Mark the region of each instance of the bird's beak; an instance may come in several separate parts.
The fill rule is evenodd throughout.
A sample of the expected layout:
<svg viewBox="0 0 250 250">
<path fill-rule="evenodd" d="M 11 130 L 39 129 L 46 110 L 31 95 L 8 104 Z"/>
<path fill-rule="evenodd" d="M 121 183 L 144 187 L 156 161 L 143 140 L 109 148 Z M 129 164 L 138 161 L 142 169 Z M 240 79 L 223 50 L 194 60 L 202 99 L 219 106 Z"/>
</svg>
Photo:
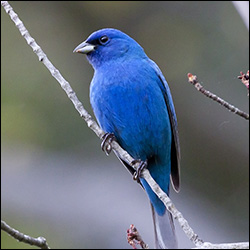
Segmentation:
<svg viewBox="0 0 250 250">
<path fill-rule="evenodd" d="M 95 46 L 84 41 L 73 50 L 73 53 L 77 52 L 78 53 L 86 54 L 90 52 L 95 50 Z"/>
</svg>

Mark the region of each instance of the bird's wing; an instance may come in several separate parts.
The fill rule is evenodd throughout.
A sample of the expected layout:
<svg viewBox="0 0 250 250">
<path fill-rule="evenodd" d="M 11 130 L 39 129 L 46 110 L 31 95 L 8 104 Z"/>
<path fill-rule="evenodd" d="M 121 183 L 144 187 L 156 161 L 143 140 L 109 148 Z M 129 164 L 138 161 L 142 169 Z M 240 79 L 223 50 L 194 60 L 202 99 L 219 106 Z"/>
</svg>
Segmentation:
<svg viewBox="0 0 250 250">
<path fill-rule="evenodd" d="M 163 75 L 161 71 L 155 62 L 149 59 L 151 65 L 155 70 L 159 78 L 161 83 L 160 87 L 164 96 L 164 97 L 167 107 L 170 119 L 171 127 L 173 136 L 171 152 L 171 178 L 172 184 L 174 188 L 177 192 L 180 190 L 180 148 L 178 131 L 177 126 L 177 120 L 176 116 L 173 102 L 170 90 L 166 80 Z"/>
</svg>

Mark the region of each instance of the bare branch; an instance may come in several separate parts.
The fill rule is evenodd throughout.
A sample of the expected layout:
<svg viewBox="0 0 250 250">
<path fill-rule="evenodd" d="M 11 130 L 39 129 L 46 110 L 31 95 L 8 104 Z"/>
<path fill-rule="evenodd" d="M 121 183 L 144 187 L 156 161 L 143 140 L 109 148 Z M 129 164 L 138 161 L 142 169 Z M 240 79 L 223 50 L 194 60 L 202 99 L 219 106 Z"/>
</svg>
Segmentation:
<svg viewBox="0 0 250 250">
<path fill-rule="evenodd" d="M 148 245 L 142 240 L 142 238 L 139 233 L 136 227 L 132 224 L 131 224 L 129 229 L 127 231 L 127 240 L 129 244 L 134 248 L 132 249 L 137 249 L 136 246 L 138 244 L 140 245 L 142 249 L 149 249 Z"/>
<path fill-rule="evenodd" d="M 176 208 L 173 203 L 163 190 L 162 190 L 152 177 L 147 169 L 142 170 L 142 177 L 147 181 L 151 188 L 159 198 L 164 204 L 169 212 L 171 212 L 172 215 L 174 219 L 176 219 L 179 223 L 184 232 L 191 241 L 198 247 L 199 247 L 204 243 L 203 240 L 198 237 L 198 236 L 189 225 L 187 221 L 183 216 Z"/>
<path fill-rule="evenodd" d="M 248 91 L 248 97 L 249 95 L 249 69 L 245 75 L 243 72 L 240 72 L 241 75 L 237 77 L 239 78 L 237 79 L 241 79 L 242 82 L 246 87 Z"/>
<path fill-rule="evenodd" d="M 26 244 L 34 245 L 41 248 L 42 249 L 50 249 L 47 243 L 45 238 L 43 237 L 34 238 L 28 235 L 26 235 L 11 227 L 5 222 L 1 220 L 1 230 L 2 230 L 6 232 L 14 238 L 21 242 L 28 243 Z"/>
<path fill-rule="evenodd" d="M 193 248 L 191 249 L 249 249 L 249 242 L 232 243 L 213 244 L 209 242 L 204 242 L 204 244 L 203 245 L 199 247 Z"/>
<path fill-rule="evenodd" d="M 221 98 L 207 90 L 198 82 L 197 77 L 196 75 L 193 75 L 190 73 L 187 74 L 188 78 L 188 81 L 195 86 L 197 90 L 204 94 L 206 96 L 217 102 L 225 107 L 230 111 L 248 120 L 249 120 L 249 114 L 246 113 L 240 110 L 227 102 Z"/>
</svg>

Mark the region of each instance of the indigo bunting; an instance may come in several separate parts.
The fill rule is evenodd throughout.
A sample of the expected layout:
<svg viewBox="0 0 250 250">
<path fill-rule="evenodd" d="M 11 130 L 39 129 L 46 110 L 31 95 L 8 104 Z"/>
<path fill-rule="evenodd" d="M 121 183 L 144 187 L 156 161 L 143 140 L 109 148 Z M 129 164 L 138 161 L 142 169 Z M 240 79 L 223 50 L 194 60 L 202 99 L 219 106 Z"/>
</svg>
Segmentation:
<svg viewBox="0 0 250 250">
<path fill-rule="evenodd" d="M 170 176 L 174 188 L 178 193 L 180 186 L 180 150 L 176 116 L 174 106 L 169 87 L 161 71 L 154 61 L 148 58 L 143 49 L 136 41 L 124 33 L 118 30 L 109 28 L 105 28 L 92 33 L 85 41 L 75 48 L 74 52 L 86 54 L 88 60 L 94 69 L 94 75 L 90 87 L 90 101 L 97 120 L 102 129 L 107 133 L 113 134 L 120 146 L 126 150 L 134 159 L 138 159 L 144 162 L 151 175 L 165 193 L 169 194 Z M 143 178 L 139 176 L 139 181 L 145 190 L 151 202 L 155 236 L 155 242 L 156 248 L 177 248 L 177 243 L 172 215 L 168 211 Z M 132 168 L 123 162 L 130 171 L 133 172 Z"/>
</svg>

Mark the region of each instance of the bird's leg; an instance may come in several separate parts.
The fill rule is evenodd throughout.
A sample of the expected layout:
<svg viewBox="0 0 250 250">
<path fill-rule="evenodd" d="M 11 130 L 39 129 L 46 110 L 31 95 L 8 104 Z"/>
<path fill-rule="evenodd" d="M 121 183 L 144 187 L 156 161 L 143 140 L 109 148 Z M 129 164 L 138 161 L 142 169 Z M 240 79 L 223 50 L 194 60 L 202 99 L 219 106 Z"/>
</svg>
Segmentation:
<svg viewBox="0 0 250 250">
<path fill-rule="evenodd" d="M 140 160 L 134 160 L 132 163 L 132 165 L 134 165 L 138 163 L 139 161 L 139 165 L 137 169 L 134 173 L 133 175 L 133 179 L 137 181 L 139 184 L 140 182 L 140 178 L 139 180 L 142 170 L 147 167 L 147 160 L 144 161 Z"/>
<path fill-rule="evenodd" d="M 112 142 L 115 138 L 114 134 L 112 133 L 105 133 L 102 137 L 103 140 L 101 144 L 101 149 L 107 154 L 105 155 L 109 155 L 112 150 L 111 142 L 112 144 Z"/>
</svg>

